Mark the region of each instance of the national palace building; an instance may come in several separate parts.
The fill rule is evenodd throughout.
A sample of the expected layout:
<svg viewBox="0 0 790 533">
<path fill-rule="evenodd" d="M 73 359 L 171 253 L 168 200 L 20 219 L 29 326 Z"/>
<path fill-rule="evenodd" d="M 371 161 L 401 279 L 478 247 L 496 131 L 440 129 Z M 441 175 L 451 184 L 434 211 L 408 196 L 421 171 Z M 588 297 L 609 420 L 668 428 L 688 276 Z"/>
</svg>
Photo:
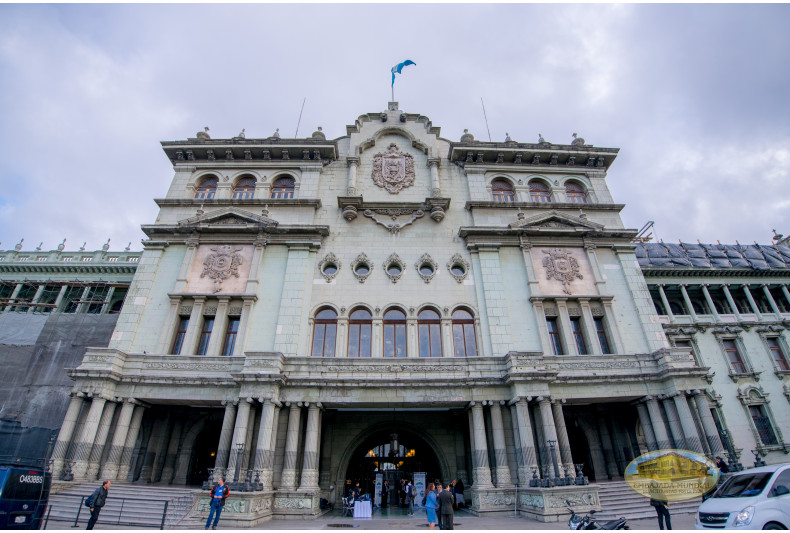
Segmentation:
<svg viewBox="0 0 790 533">
<path fill-rule="evenodd" d="M 569 144 L 478 141 L 469 133 L 448 141 L 426 116 L 404 112 L 392 101 L 387 110 L 360 115 L 342 137 L 328 141 L 320 128 L 308 138 L 214 139 L 202 132 L 187 140 L 161 143 L 175 173 L 156 219 L 143 225 L 143 252 L 26 251 L 21 247 L 0 253 L 0 358 L 11 371 L 2 379 L 2 429 L 9 437 L 4 454 L 34 449 L 51 456 L 54 478 L 198 485 L 224 474 L 228 481 L 257 483 L 238 512 L 250 525 L 269 518 L 318 515 L 320 497 L 337 503 L 349 480 L 370 491 L 379 472 L 392 484 L 419 471 L 442 480 L 463 479 L 474 510 L 482 514 L 514 510 L 543 519 L 564 510 L 566 497 L 576 504 L 597 504 L 595 482 L 621 478 L 629 461 L 650 450 L 679 447 L 751 466 L 755 453 L 768 463 L 786 461 L 790 450 L 790 349 L 790 248 L 780 236 L 767 246 L 634 243 L 638 231 L 625 227 L 605 181 L 619 149 L 596 147 L 575 136 Z"/>
</svg>

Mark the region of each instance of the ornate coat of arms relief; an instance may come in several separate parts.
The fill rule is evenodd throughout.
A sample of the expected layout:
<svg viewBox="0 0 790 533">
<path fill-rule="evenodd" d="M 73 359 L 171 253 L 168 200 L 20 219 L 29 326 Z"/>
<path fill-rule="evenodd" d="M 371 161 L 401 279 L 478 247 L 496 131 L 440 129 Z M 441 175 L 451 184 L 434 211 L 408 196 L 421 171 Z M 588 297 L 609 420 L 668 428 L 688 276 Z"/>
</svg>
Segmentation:
<svg viewBox="0 0 790 533">
<path fill-rule="evenodd" d="M 414 161 L 413 156 L 409 154 L 401 153 L 398 147 L 395 143 L 391 143 L 386 153 L 379 153 L 374 156 L 372 179 L 377 186 L 384 188 L 391 194 L 396 194 L 406 187 L 413 185 L 415 178 Z"/>
<path fill-rule="evenodd" d="M 554 279 L 563 283 L 563 292 L 570 295 L 570 283 L 575 279 L 583 279 L 578 262 L 570 253 L 559 248 L 555 248 L 551 250 L 542 250 L 548 256 L 543 258 L 543 264 L 548 280 Z"/>
<path fill-rule="evenodd" d="M 241 248 L 235 248 L 229 245 L 222 245 L 210 248 L 213 253 L 208 256 L 203 263 L 204 269 L 200 276 L 202 278 L 207 276 L 214 281 L 214 293 L 222 291 L 222 282 L 228 279 L 232 276 L 238 278 L 238 267 L 242 264 L 243 260 L 241 253 L 240 255 Z"/>
</svg>

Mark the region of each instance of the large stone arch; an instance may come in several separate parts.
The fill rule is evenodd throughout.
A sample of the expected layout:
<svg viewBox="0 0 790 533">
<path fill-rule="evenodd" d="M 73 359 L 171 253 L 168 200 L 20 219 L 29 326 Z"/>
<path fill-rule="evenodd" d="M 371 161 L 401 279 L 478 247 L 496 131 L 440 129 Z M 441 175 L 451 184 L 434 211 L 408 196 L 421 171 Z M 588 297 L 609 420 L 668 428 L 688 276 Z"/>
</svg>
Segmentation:
<svg viewBox="0 0 790 533">
<path fill-rule="evenodd" d="M 368 435 L 381 431 L 402 429 L 418 437 L 434 450 L 440 469 L 442 479 L 447 479 L 452 473 L 449 461 L 442 451 L 444 449 L 424 428 L 402 420 L 395 421 L 384 421 L 371 424 L 349 439 L 341 455 L 336 467 L 331 474 L 336 489 L 335 493 L 339 495 L 342 491 L 342 482 L 348 469 L 355 452 L 367 438 Z"/>
</svg>

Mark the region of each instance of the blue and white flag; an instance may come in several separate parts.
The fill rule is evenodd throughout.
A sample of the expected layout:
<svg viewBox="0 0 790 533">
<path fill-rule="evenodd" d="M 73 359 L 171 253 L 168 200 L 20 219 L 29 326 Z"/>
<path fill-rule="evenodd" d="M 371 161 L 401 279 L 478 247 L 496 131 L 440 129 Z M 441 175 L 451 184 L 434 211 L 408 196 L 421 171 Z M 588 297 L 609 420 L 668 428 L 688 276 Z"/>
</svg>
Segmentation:
<svg viewBox="0 0 790 533">
<path fill-rule="evenodd" d="M 396 73 L 400 74 L 402 70 L 405 66 L 412 65 L 416 65 L 416 63 L 408 59 L 403 62 L 398 64 L 391 69 L 392 77 L 392 81 L 391 85 L 394 86 L 395 76 Z"/>
</svg>

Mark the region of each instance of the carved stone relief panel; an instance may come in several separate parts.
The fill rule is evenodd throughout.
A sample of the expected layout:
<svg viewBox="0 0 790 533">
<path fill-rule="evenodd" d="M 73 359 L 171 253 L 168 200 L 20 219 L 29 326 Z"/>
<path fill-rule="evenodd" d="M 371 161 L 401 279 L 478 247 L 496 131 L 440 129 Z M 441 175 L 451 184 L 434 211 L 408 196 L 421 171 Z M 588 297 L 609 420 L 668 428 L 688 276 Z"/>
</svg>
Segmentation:
<svg viewBox="0 0 790 533">
<path fill-rule="evenodd" d="M 597 295 L 597 290 L 587 256 L 583 248 L 553 248 L 533 247 L 531 256 L 541 292 L 542 294 L 553 295 L 565 294 L 570 295 Z"/>
<path fill-rule="evenodd" d="M 458 283 L 462 283 L 468 276 L 470 268 L 470 263 L 460 254 L 456 253 L 449 260 L 446 265 L 451 275 Z"/>
<path fill-rule="evenodd" d="M 364 253 L 361 253 L 352 261 L 351 266 L 352 274 L 357 278 L 360 283 L 364 283 L 373 271 L 374 264 Z"/>
<path fill-rule="evenodd" d="M 438 263 L 427 253 L 421 256 L 415 263 L 415 267 L 419 275 L 424 282 L 428 283 L 433 279 L 437 272 L 438 268 Z"/>
<path fill-rule="evenodd" d="M 328 282 L 332 281 L 340 271 L 342 264 L 335 254 L 330 252 L 320 262 L 318 266 L 320 274 Z"/>
<path fill-rule="evenodd" d="M 397 253 L 393 253 L 383 262 L 382 266 L 385 273 L 394 284 L 398 282 L 406 268 L 405 262 L 399 257 Z"/>
<path fill-rule="evenodd" d="M 197 293 L 239 293 L 244 292 L 249 274 L 253 253 L 253 247 L 248 245 L 200 245 L 195 254 L 188 276 L 186 292 Z"/>
</svg>

